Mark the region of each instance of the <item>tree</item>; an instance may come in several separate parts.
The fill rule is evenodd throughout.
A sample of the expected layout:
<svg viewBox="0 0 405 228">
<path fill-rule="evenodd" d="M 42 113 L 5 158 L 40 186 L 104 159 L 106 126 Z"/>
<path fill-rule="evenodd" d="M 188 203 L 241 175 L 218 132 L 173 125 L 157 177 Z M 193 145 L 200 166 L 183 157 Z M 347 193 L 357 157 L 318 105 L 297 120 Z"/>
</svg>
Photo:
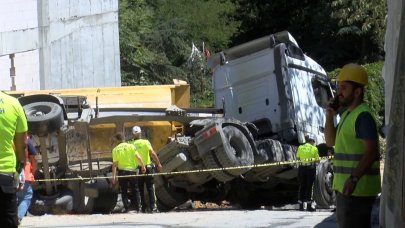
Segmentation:
<svg viewBox="0 0 405 228">
<path fill-rule="evenodd" d="M 350 1 L 342 0 L 334 0 L 330 2 L 333 12 L 331 16 L 338 20 L 339 29 L 337 34 L 343 38 L 350 38 L 351 42 L 347 41 L 352 50 L 353 56 L 357 62 L 365 63 L 380 60 L 383 58 L 383 48 L 385 28 L 385 17 L 387 12 L 387 8 L 384 0 L 377 0 L 373 1 L 365 0 Z"/>
<path fill-rule="evenodd" d="M 269 1 L 263 0 L 252 1 L 246 0 L 234 0 L 239 6 L 237 13 L 236 19 L 241 21 L 241 25 L 240 32 L 234 35 L 232 46 L 279 31 L 287 30 L 295 37 L 303 51 L 313 58 L 329 71 L 342 66 L 348 62 L 357 62 L 361 63 L 372 62 L 382 60 L 383 49 L 384 19 L 386 12 L 386 7 L 383 0 L 370 1 L 366 0 L 353 1 L 341 0 L 330 1 L 326 0 L 311 1 L 307 0 L 292 0 L 288 1 L 280 0 Z"/>
<path fill-rule="evenodd" d="M 192 94 L 203 94 L 206 89 L 210 89 L 210 73 L 206 68 L 198 71 L 194 68 L 190 69 L 185 65 L 191 52 L 192 41 L 202 50 L 202 42 L 206 44 L 206 48 L 214 50 L 227 47 L 231 37 L 238 28 L 239 23 L 232 20 L 231 16 L 237 8 L 228 0 L 197 0 L 193 1 L 179 0 L 121 0 L 120 5 L 120 35 L 122 75 L 124 84 L 130 85 L 151 84 L 170 84 L 173 78 L 181 79 L 191 82 L 191 88 Z"/>
<path fill-rule="evenodd" d="M 144 45 L 143 39 L 145 35 L 151 32 L 153 25 L 154 12 L 147 4 L 144 0 L 120 0 L 119 5 L 119 28 L 120 50 L 121 70 L 122 80 L 124 85 L 135 85 L 149 84 L 147 69 L 147 64 L 156 58 L 155 53 Z"/>
</svg>

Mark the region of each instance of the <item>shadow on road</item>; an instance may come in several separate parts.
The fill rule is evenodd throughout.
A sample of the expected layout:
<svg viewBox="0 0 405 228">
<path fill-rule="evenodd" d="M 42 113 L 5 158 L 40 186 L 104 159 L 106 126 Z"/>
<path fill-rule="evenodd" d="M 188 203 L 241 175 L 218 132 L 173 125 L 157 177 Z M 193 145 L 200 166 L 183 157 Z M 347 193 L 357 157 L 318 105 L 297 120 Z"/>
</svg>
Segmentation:
<svg viewBox="0 0 405 228">
<path fill-rule="evenodd" d="M 336 213 L 333 213 L 333 214 L 326 218 L 321 222 L 313 227 L 317 228 L 336 228 L 337 226 Z"/>
</svg>

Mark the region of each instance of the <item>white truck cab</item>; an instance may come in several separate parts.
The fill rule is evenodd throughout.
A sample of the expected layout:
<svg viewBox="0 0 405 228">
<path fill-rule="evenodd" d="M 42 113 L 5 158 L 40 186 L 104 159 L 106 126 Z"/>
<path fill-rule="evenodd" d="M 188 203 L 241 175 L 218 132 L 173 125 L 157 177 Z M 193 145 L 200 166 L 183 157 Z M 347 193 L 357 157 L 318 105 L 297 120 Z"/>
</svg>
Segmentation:
<svg viewBox="0 0 405 228">
<path fill-rule="evenodd" d="M 252 122 L 259 130 L 259 137 L 271 137 L 286 143 L 305 143 L 305 135 L 311 134 L 315 136 L 317 144 L 324 142 L 323 129 L 325 118 L 325 111 L 326 103 L 333 94 L 325 71 L 319 64 L 303 53 L 294 39 L 286 30 L 278 33 L 261 38 L 227 50 L 216 55 L 210 60 L 209 64 L 213 69 L 213 88 L 215 92 L 215 108 L 223 108 L 226 118 L 234 118 L 244 122 Z"/>
</svg>

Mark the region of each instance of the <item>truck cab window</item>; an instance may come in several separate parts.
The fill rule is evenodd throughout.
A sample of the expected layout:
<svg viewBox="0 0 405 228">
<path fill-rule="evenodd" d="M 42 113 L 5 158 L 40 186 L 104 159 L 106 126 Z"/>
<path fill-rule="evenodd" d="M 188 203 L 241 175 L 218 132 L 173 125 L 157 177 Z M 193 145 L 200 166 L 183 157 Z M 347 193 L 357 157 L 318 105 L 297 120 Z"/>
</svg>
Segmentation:
<svg viewBox="0 0 405 228">
<path fill-rule="evenodd" d="M 297 59 L 304 61 L 305 59 L 305 57 L 301 49 L 298 47 L 292 44 L 288 44 L 287 47 L 287 49 L 286 54 L 291 57 Z"/>
<path fill-rule="evenodd" d="M 326 82 L 321 81 L 314 78 L 313 80 L 312 78 L 312 85 L 315 98 L 317 103 L 320 107 L 325 108 L 327 107 L 327 103 L 331 96 L 330 88 L 328 86 Z"/>
</svg>

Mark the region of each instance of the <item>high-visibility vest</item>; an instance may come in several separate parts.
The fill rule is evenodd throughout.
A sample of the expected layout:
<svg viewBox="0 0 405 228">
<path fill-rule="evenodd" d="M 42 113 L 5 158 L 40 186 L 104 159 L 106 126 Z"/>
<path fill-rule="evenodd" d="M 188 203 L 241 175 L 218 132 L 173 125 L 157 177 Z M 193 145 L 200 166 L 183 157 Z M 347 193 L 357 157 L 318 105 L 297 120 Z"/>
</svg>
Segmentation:
<svg viewBox="0 0 405 228">
<path fill-rule="evenodd" d="M 152 147 L 149 141 L 145 139 L 138 139 L 134 140 L 129 142 L 129 143 L 135 146 L 145 165 L 149 165 L 153 163 L 152 162 L 149 154 L 149 150 L 153 148 Z"/>
<path fill-rule="evenodd" d="M 317 147 L 314 146 L 309 143 L 306 143 L 298 147 L 297 153 L 297 157 L 299 160 L 303 160 L 305 161 L 301 163 L 304 165 L 314 164 L 314 161 L 311 161 L 305 162 L 306 159 L 310 159 L 319 158 L 318 150 Z"/>
<path fill-rule="evenodd" d="M 356 137 L 355 126 L 356 120 L 361 112 L 370 112 L 368 106 L 364 103 L 362 103 L 349 113 L 347 110 L 342 115 L 340 119 L 336 134 L 334 159 L 333 164 L 334 174 L 333 185 L 333 189 L 342 193 L 344 184 L 357 166 L 363 155 L 365 149 L 361 140 Z M 380 176 L 379 161 L 377 159 L 361 178 L 360 176 L 352 196 L 376 196 L 381 190 L 381 181 Z"/>
<path fill-rule="evenodd" d="M 34 181 L 34 176 L 32 170 L 33 172 L 32 167 L 32 163 L 30 161 L 28 154 L 28 152 L 26 152 L 26 162 L 24 168 L 25 181 Z"/>
</svg>

